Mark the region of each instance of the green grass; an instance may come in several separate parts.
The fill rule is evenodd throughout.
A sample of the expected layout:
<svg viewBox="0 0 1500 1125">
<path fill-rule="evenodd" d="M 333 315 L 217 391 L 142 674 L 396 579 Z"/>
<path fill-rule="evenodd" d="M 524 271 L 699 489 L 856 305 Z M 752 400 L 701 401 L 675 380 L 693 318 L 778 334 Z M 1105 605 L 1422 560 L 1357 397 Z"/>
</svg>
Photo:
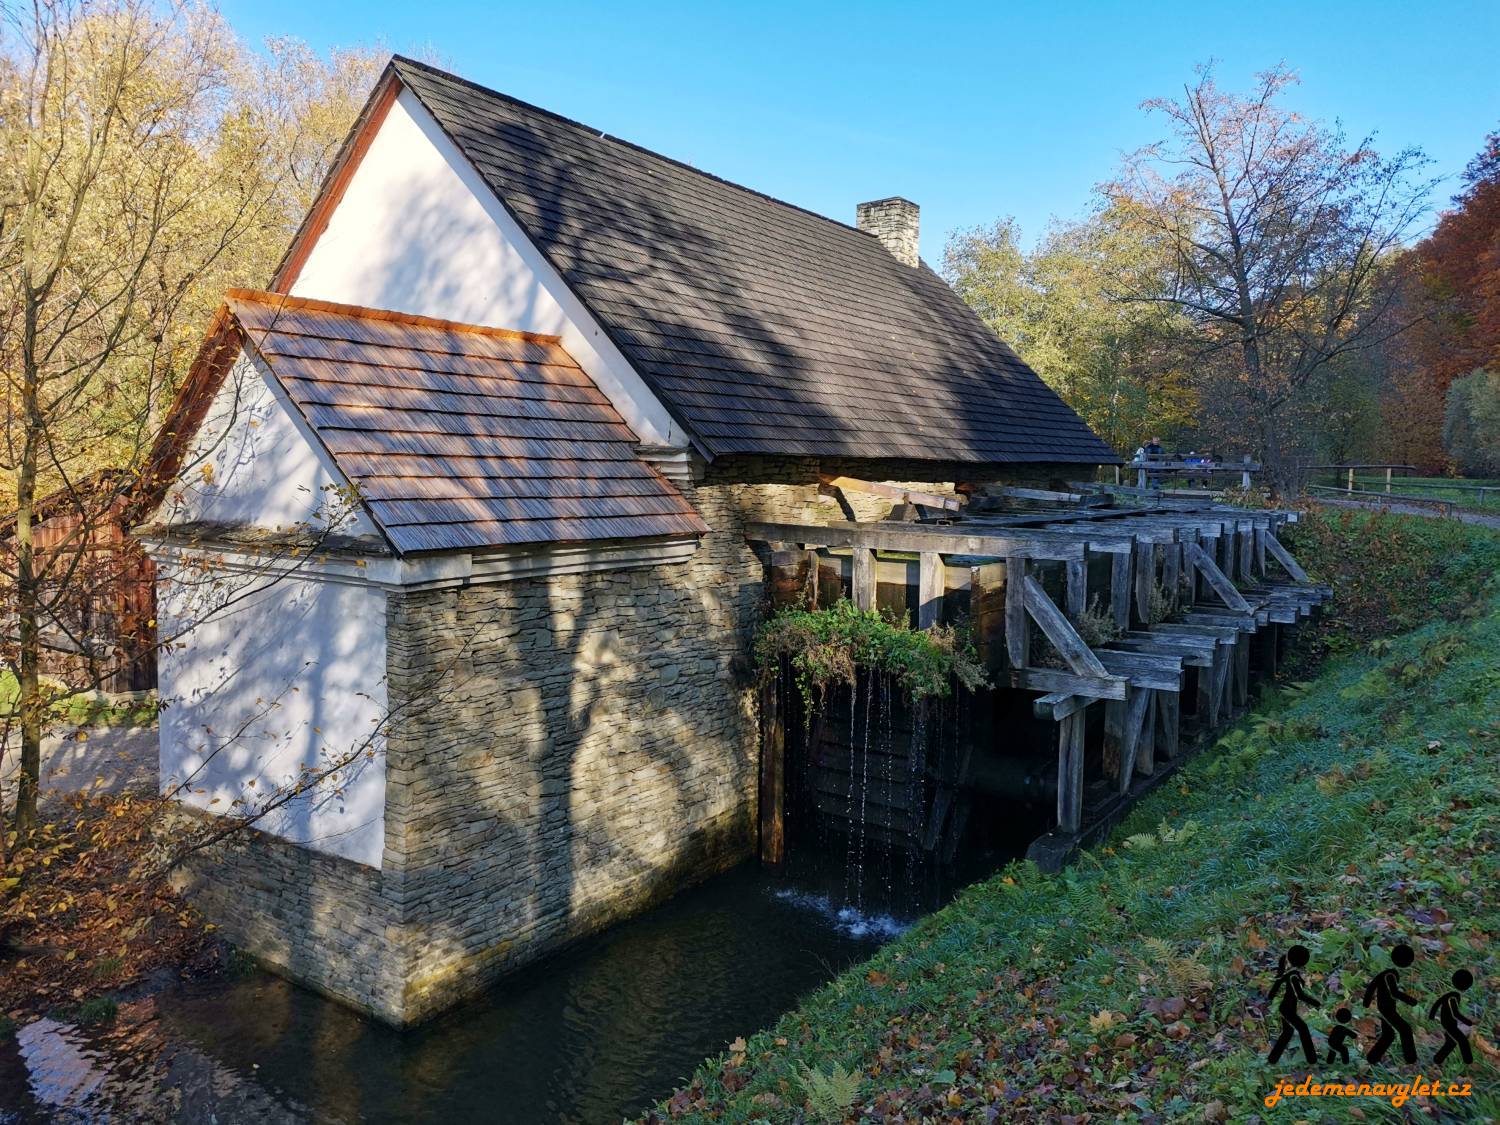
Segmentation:
<svg viewBox="0 0 1500 1125">
<path fill-rule="evenodd" d="M 72 695 L 54 704 L 48 709 L 52 723 L 77 727 L 120 726 L 129 727 L 150 725 L 157 718 L 158 704 L 154 697 L 136 702 L 108 703 L 91 694 Z M 15 715 L 20 686 L 13 673 L 8 670 L 0 671 L 0 720 Z"/>
<path fill-rule="evenodd" d="M 1348 1003 L 1368 1045 L 1373 1029 L 1357 992 L 1402 940 L 1419 951 L 1402 984 L 1421 998 L 1418 1066 L 1367 1064 L 1318 1065 L 1314 1078 L 1397 1082 L 1435 1073 L 1426 1010 L 1458 967 L 1470 968 L 1477 980 L 1462 1002 L 1486 1042 L 1472 1068 L 1451 1065 L 1440 1073 L 1473 1082 L 1474 1098 L 1430 1101 L 1433 1113 L 1453 1119 L 1500 1115 L 1500 1074 L 1493 1049 L 1500 983 L 1500 858 L 1500 752 L 1500 598 L 1493 587 L 1474 593 L 1497 540 L 1470 532 L 1461 543 L 1425 527 L 1399 525 L 1409 551 L 1422 555 L 1391 579 L 1402 596 L 1421 597 L 1429 588 L 1415 577 L 1423 562 L 1475 580 L 1467 592 L 1440 595 L 1426 610 L 1441 618 L 1393 640 L 1355 643 L 1377 614 L 1343 628 L 1344 650 L 1312 683 L 1276 689 L 1230 733 L 1141 803 L 1110 840 L 1058 875 L 1018 862 L 969 891 L 732 1052 L 707 1062 L 654 1116 L 680 1120 L 794 1121 L 828 1104 L 810 1105 L 808 1075 L 856 1074 L 859 1091 L 844 1116 L 907 1120 L 1000 1120 L 1238 1120 L 1259 1112 L 1277 1080 L 1309 1073 L 1298 1059 L 1273 1068 L 1262 1061 L 1276 1020 L 1265 1001 L 1279 953 L 1298 942 L 1310 948 L 1309 990 L 1325 1003 L 1308 1017 L 1320 1047 L 1334 1007 Z M 1322 570 L 1347 577 L 1358 540 L 1376 541 L 1394 525 L 1367 519 L 1308 528 L 1305 554 Z M 1363 1099 L 1287 1100 L 1275 1111 L 1289 1119 L 1405 1120 L 1420 1104 Z M 1391 605 L 1389 621 L 1421 607 Z"/>
<path fill-rule="evenodd" d="M 1393 494 L 1405 494 L 1418 497 L 1451 501 L 1463 508 L 1486 513 L 1500 511 L 1500 480 L 1420 476 L 1397 476 L 1392 477 L 1391 490 Z M 1371 475 L 1355 474 L 1355 489 L 1385 494 L 1385 481 L 1383 473 Z M 1348 475 L 1321 473 L 1311 483 L 1343 489 L 1347 487 Z M 1495 492 L 1481 495 L 1474 490 L 1479 487 L 1494 488 Z"/>
</svg>

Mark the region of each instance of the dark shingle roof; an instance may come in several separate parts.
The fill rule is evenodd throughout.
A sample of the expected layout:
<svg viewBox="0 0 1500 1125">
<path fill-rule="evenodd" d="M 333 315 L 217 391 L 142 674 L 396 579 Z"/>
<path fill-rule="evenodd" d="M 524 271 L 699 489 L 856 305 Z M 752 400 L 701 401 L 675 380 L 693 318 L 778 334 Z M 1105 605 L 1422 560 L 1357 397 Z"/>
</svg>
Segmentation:
<svg viewBox="0 0 1500 1125">
<path fill-rule="evenodd" d="M 230 290 L 225 309 L 346 476 L 357 485 L 372 516 L 398 552 L 481 549 L 551 541 L 576 541 L 703 533 L 707 528 L 675 487 L 634 453 L 636 438 L 609 401 L 554 339 L 244 290 Z"/>
<path fill-rule="evenodd" d="M 411 60 L 396 58 L 394 67 L 644 378 L 709 453 L 814 454 L 987 462 L 1115 460 L 1111 450 L 928 268 L 903 266 L 869 234 L 746 189 Z"/>
</svg>

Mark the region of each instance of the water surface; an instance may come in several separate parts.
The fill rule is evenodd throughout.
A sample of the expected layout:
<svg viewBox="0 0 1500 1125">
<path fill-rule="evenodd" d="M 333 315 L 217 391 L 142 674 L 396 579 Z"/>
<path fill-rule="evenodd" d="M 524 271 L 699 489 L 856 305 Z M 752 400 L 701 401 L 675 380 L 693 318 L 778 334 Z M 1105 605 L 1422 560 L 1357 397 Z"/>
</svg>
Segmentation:
<svg viewBox="0 0 1500 1125">
<path fill-rule="evenodd" d="M 813 882 L 787 881 L 747 864 L 539 966 L 523 970 L 475 1002 L 404 1034 L 395 1032 L 266 973 L 172 990 L 124 1008 L 114 1028 L 84 1029 L 53 1020 L 39 1020 L 0 1042 L 0 1121 L 379 1122 L 617 1122 L 669 1093 L 705 1057 L 771 1023 L 806 994 L 901 930 L 911 917 L 889 901 L 853 912 Z"/>
</svg>

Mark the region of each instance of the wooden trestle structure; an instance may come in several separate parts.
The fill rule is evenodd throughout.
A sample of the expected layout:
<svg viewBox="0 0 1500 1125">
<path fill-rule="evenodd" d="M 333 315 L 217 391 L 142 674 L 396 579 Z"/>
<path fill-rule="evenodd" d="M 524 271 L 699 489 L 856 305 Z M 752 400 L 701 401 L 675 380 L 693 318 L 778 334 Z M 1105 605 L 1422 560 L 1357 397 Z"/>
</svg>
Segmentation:
<svg viewBox="0 0 1500 1125">
<path fill-rule="evenodd" d="M 1147 508 L 1078 506 L 1050 510 L 977 513 L 935 512 L 937 522 L 834 522 L 824 525 L 753 523 L 746 536 L 769 550 L 768 586 L 773 604 L 820 604 L 847 594 L 857 607 L 907 608 L 920 628 L 966 618 L 995 687 L 1033 693 L 1033 715 L 1056 724 L 1056 814 L 1051 847 L 1056 856 L 1072 850 L 1092 830 L 1112 821 L 1129 801 L 1172 767 L 1190 741 L 1204 742 L 1248 704 L 1252 672 L 1271 673 L 1285 636 L 1331 597 L 1331 588 L 1313 583 L 1279 538 L 1298 513 L 1192 503 Z M 773 863 L 781 860 L 785 738 L 780 708 L 772 698 L 763 709 L 762 855 Z M 1104 776 L 1091 778 L 1094 801 L 1085 804 L 1085 737 L 1091 705 L 1101 704 Z M 1112 623 L 1113 638 L 1090 647 L 1077 628 L 1085 613 Z"/>
</svg>

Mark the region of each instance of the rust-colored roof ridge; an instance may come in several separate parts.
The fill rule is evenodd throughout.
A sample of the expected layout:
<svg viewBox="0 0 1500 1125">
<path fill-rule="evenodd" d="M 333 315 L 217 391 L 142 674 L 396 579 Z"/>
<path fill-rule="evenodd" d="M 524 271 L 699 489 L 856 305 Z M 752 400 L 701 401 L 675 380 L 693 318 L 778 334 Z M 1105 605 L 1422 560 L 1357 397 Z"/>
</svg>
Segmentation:
<svg viewBox="0 0 1500 1125">
<path fill-rule="evenodd" d="M 557 346 L 561 345 L 561 336 L 481 325 L 369 307 L 276 293 L 262 290 L 232 287 L 225 291 L 224 301 L 243 300 L 272 306 L 279 309 L 312 311 L 428 328 L 454 331 L 505 339 L 509 339 Z"/>
</svg>

